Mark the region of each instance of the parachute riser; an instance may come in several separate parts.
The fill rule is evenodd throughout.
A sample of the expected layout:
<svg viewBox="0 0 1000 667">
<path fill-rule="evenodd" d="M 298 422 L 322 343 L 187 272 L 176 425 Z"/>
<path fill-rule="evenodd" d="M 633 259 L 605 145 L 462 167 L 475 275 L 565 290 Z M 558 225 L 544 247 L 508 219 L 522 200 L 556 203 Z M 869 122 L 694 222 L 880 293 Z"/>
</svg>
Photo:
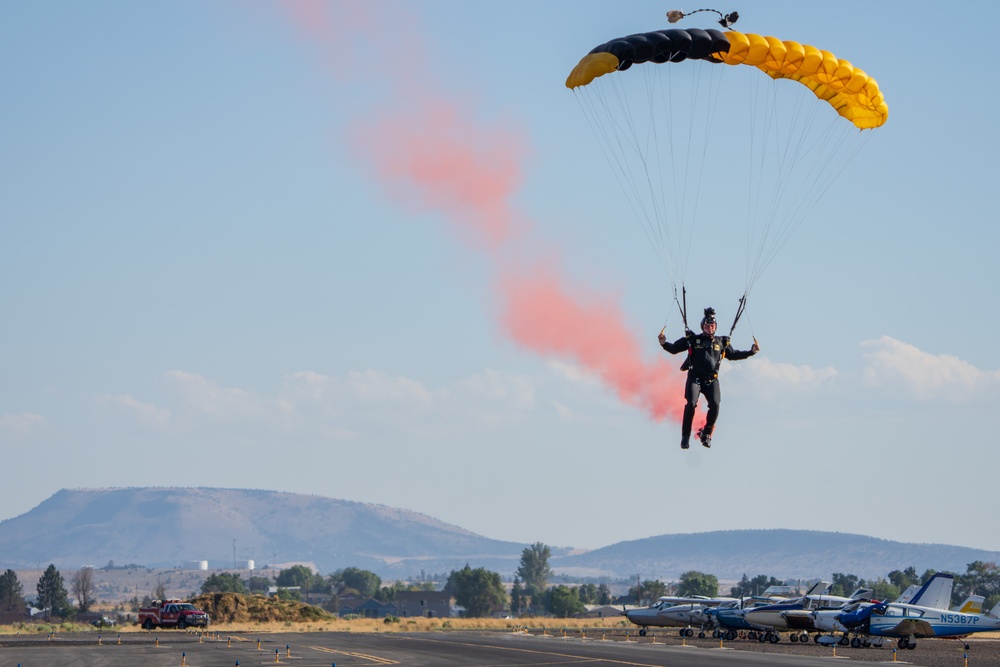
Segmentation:
<svg viewBox="0 0 1000 667">
<path fill-rule="evenodd" d="M 681 301 L 678 300 L 676 286 L 674 288 L 674 300 L 677 305 L 681 315 L 685 331 L 689 330 L 686 313 L 686 288 L 682 283 L 682 292 Z"/>
<path fill-rule="evenodd" d="M 739 305 L 733 322 L 729 332 L 729 337 L 731 337 L 739 320 L 743 313 L 745 308 L 747 296 L 745 292 L 744 294 L 739 300 Z"/>
</svg>

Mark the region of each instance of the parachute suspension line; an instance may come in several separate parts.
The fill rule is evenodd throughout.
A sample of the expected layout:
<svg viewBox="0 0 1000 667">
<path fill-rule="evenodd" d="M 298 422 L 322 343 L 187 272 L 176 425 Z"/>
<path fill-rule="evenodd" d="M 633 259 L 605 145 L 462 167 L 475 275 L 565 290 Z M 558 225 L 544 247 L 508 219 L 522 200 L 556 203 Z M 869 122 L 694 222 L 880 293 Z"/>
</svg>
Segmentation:
<svg viewBox="0 0 1000 667">
<path fill-rule="evenodd" d="M 750 164 L 749 173 L 745 295 L 749 295 L 758 279 L 797 230 L 819 204 L 832 185 L 866 144 L 868 135 L 858 142 L 857 133 L 865 134 L 835 115 L 827 122 L 820 118 L 827 110 L 825 106 L 812 104 L 811 93 L 764 77 L 756 77 L 751 79 L 749 116 Z M 779 90 L 793 95 L 793 99 L 779 103 Z"/>
<path fill-rule="evenodd" d="M 714 126 L 715 115 L 718 108 L 719 93 L 722 87 L 722 79 L 726 73 L 724 68 L 717 68 L 706 63 L 696 63 L 701 71 L 694 77 L 695 88 L 691 97 L 693 102 L 703 97 L 699 94 L 702 85 L 702 75 L 707 77 L 707 93 L 704 98 L 707 106 L 703 114 L 698 112 L 697 103 L 692 103 L 691 116 L 691 126 L 693 131 L 695 117 L 704 117 L 704 126 L 701 144 L 701 152 L 695 184 L 694 204 L 692 209 L 690 234 L 684 259 L 684 267 L 688 266 L 694 233 L 697 227 L 698 211 L 705 171 L 708 160 L 710 143 L 708 139 Z M 685 179 L 685 199 L 687 192 L 687 179 Z M 691 141 L 689 138 L 689 155 Z"/>
<path fill-rule="evenodd" d="M 663 94 L 656 68 L 647 68 L 642 69 L 646 93 L 646 113 L 649 119 L 649 135 L 647 139 L 647 154 L 651 152 L 655 162 L 655 173 L 650 172 L 651 161 L 643 160 L 651 202 L 657 209 L 655 232 L 666 262 L 670 262 L 674 281 L 683 280 L 683 268 L 678 263 L 671 250 L 672 245 L 671 230 L 667 216 L 667 205 L 664 188 L 656 186 L 655 182 L 662 182 L 664 172 L 663 157 L 660 150 L 661 145 L 657 110 L 661 103 L 657 98 Z"/>
<path fill-rule="evenodd" d="M 663 252 L 662 246 L 656 242 L 652 232 L 654 228 L 649 212 L 645 207 L 643 198 L 638 195 L 630 166 L 625 157 L 625 150 L 622 145 L 621 136 L 625 131 L 615 124 L 615 118 L 626 118 L 630 116 L 627 106 L 622 103 L 622 96 L 618 94 L 619 106 L 618 110 L 611 108 L 607 98 L 595 89 L 577 88 L 574 92 L 591 129 L 598 141 L 599 146 L 631 208 L 634 216 L 640 223 L 652 248 L 666 271 L 670 273 L 670 262 Z M 612 132 L 616 127 L 620 128 L 618 132 Z M 607 119 L 602 123 L 601 118 Z"/>
</svg>

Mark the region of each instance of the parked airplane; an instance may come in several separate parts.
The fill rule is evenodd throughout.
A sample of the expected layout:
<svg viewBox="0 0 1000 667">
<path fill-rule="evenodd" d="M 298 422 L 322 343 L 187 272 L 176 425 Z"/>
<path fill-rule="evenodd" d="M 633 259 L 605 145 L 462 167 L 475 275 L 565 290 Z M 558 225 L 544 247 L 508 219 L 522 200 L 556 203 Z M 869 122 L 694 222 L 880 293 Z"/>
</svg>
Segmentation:
<svg viewBox="0 0 1000 667">
<path fill-rule="evenodd" d="M 791 630 L 790 639 L 794 641 L 808 641 L 808 632 L 816 630 L 811 611 L 818 609 L 830 609 L 842 607 L 853 600 L 867 596 L 871 591 L 867 589 L 858 589 L 848 597 L 830 595 L 829 591 L 833 584 L 821 581 L 816 584 L 803 596 L 775 604 L 756 607 L 747 611 L 745 616 L 748 623 L 766 628 L 769 635 L 768 640 L 775 641 L 780 638 L 780 630 Z"/>
<path fill-rule="evenodd" d="M 944 607 L 936 608 L 915 604 L 895 603 L 881 603 L 857 611 L 853 617 L 842 616 L 840 620 L 843 625 L 856 628 L 862 633 L 878 637 L 897 637 L 900 649 L 914 649 L 917 638 L 936 637 L 960 637 L 979 632 L 1000 630 L 1000 604 L 995 605 L 987 614 L 963 610 L 981 608 L 980 596 L 970 596 L 957 611 Z"/>
<path fill-rule="evenodd" d="M 859 599 L 839 609 L 823 609 L 810 612 L 816 630 L 830 634 L 823 636 L 818 635 L 814 638 L 817 643 L 849 645 L 856 647 L 881 644 L 880 638 L 873 642 L 859 629 L 866 622 L 870 613 L 865 610 L 879 603 L 871 600 Z M 950 601 L 955 576 L 945 573 L 937 573 L 922 585 L 912 585 L 896 598 L 895 603 L 946 607 Z M 855 632 L 855 638 L 848 640 L 849 634 Z M 842 635 L 837 638 L 836 633 Z"/>
<path fill-rule="evenodd" d="M 710 620 L 710 625 L 717 625 L 718 629 L 713 632 L 713 638 L 722 637 L 731 640 L 736 638 L 740 632 L 745 632 L 747 637 L 752 640 L 778 642 L 778 636 L 771 632 L 771 628 L 751 623 L 747 619 L 747 613 L 753 609 L 759 607 L 772 605 L 786 600 L 786 598 L 766 595 L 768 591 L 765 591 L 765 595 L 745 598 L 737 602 L 706 610 L 706 614 Z"/>
<path fill-rule="evenodd" d="M 706 609 L 727 603 L 736 602 L 735 598 L 726 597 L 710 598 L 702 596 L 681 597 L 663 596 L 655 604 L 648 607 L 623 611 L 630 622 L 640 626 L 639 635 L 646 636 L 646 627 L 681 627 L 681 636 L 694 636 L 693 625 L 701 628 L 700 637 L 704 637 L 704 629 L 711 621 L 704 613 Z"/>
</svg>

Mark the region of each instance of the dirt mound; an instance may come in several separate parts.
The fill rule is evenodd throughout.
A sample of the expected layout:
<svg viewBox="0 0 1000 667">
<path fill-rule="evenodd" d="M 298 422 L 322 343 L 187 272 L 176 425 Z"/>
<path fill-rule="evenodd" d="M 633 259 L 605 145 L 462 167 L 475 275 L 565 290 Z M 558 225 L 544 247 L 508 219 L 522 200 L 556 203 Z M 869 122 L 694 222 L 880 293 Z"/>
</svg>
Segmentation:
<svg viewBox="0 0 1000 667">
<path fill-rule="evenodd" d="M 312 622 L 336 618 L 332 614 L 318 607 L 295 601 L 270 598 L 260 595 L 243 595 L 232 593 L 210 593 L 198 596 L 191 602 L 198 608 L 208 612 L 213 623 L 294 622 Z"/>
</svg>

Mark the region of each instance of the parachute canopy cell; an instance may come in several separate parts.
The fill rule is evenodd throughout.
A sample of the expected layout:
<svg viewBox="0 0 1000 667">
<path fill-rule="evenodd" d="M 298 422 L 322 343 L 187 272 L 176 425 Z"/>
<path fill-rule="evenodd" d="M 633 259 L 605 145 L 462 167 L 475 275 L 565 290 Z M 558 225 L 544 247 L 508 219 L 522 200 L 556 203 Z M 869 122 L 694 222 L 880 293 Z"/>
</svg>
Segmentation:
<svg viewBox="0 0 1000 667">
<path fill-rule="evenodd" d="M 690 29 L 669 29 L 617 38 L 595 48 L 577 64 L 566 80 L 566 86 L 570 89 L 590 84 L 596 78 L 615 71 L 625 71 L 634 64 L 649 62 L 657 64 L 695 59 L 716 63 L 754 66 L 775 79 L 789 79 L 805 85 L 821 100 L 825 101 L 841 116 L 862 130 L 880 127 L 887 120 L 888 108 L 875 80 L 859 68 L 827 51 L 792 41 L 782 41 L 773 37 L 729 31 Z"/>
</svg>

